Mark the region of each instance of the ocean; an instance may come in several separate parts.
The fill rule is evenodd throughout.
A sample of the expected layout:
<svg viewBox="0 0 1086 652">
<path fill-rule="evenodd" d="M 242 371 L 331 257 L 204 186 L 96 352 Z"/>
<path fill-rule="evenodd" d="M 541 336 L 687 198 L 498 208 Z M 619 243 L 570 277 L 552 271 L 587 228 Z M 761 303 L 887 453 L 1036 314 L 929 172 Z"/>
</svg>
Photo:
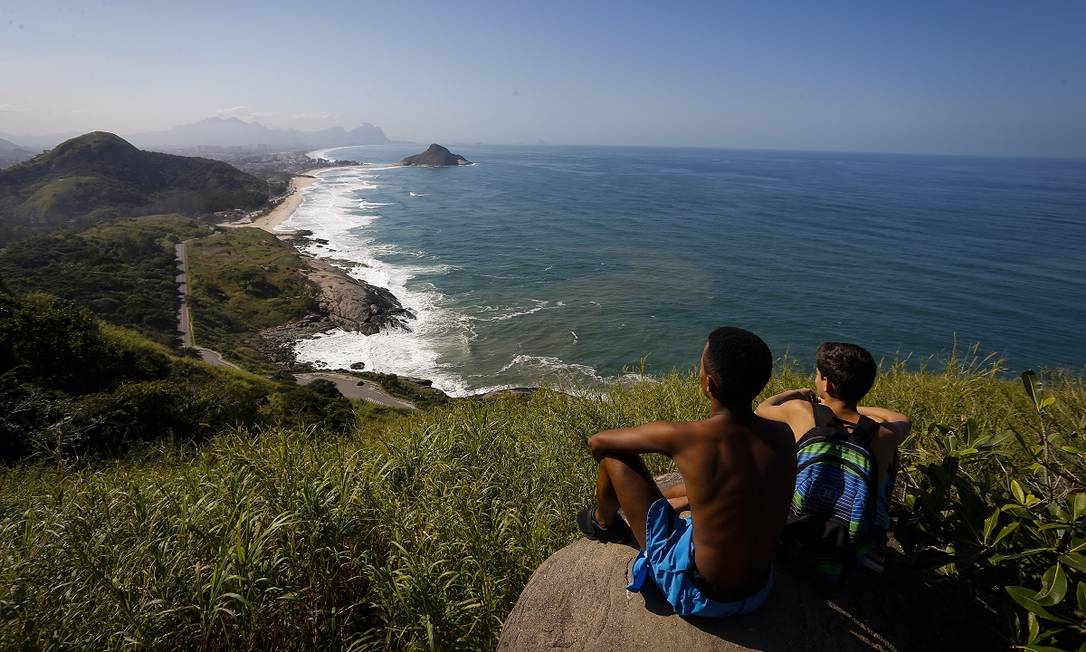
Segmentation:
<svg viewBox="0 0 1086 652">
<path fill-rule="evenodd" d="M 1065 160 L 697 149 L 537 146 L 450 146 L 477 164 L 458 168 L 346 168 L 323 170 L 283 229 L 307 229 L 329 244 L 310 243 L 307 253 L 336 260 L 358 278 L 387 288 L 419 316 L 410 330 L 367 336 L 335 330 L 296 344 L 299 359 L 335 368 L 363 361 L 367 369 L 429 379 L 454 396 L 510 385 L 607 383 L 633 373 L 692 369 L 711 328 L 734 324 L 761 334 L 775 354 L 809 363 L 819 342 L 835 339 L 860 343 L 880 358 L 939 367 L 954 346 L 1004 358 L 1008 373 L 1029 368 L 1066 368 L 1081 373 L 1086 362 L 1086 160 Z M 426 148 L 417 144 L 326 149 L 324 157 L 388 163 Z"/>
</svg>

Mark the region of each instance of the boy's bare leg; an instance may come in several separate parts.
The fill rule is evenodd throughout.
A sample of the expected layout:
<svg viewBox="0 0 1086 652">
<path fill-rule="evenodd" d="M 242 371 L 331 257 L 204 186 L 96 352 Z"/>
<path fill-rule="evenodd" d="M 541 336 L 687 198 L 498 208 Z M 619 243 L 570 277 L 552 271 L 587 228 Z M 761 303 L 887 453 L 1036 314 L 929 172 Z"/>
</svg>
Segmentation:
<svg viewBox="0 0 1086 652">
<path fill-rule="evenodd" d="M 636 455 L 609 455 L 600 459 L 596 490 L 597 507 L 595 517 L 601 526 L 610 527 L 618 516 L 618 512 L 621 508 L 639 544 L 644 547 L 647 512 L 652 503 L 663 496 L 640 456 Z"/>
<path fill-rule="evenodd" d="M 681 512 L 689 509 L 689 502 L 685 481 L 681 481 L 676 484 L 670 486 L 663 490 L 663 495 L 677 512 Z"/>
</svg>

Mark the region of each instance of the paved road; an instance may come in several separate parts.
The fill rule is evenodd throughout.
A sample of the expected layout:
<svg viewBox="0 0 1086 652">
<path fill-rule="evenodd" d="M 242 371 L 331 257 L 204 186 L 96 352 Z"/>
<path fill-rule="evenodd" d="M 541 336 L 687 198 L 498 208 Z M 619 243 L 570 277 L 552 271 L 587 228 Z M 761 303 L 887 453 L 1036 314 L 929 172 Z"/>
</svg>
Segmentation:
<svg viewBox="0 0 1086 652">
<path fill-rule="evenodd" d="M 191 317 L 188 302 L 187 263 L 187 241 L 175 244 L 175 251 L 178 273 L 175 279 L 178 285 L 178 291 L 181 299 L 178 314 L 178 330 L 181 334 L 183 347 L 194 347 L 191 325 Z"/>
<path fill-rule="evenodd" d="M 244 372 L 242 368 L 224 359 L 218 351 L 196 345 L 193 334 L 191 314 L 188 299 L 187 262 L 187 240 L 174 246 L 179 272 L 176 278 L 181 300 L 178 316 L 178 329 L 181 335 L 183 346 L 196 349 L 202 360 L 214 366 L 227 367 Z M 399 409 L 416 410 L 415 406 L 409 402 L 390 396 L 374 384 L 362 381 L 350 375 L 327 372 L 294 374 L 295 379 L 299 384 L 306 385 L 318 379 L 331 380 L 345 397 L 352 399 L 362 399 L 378 404 Z"/>
<path fill-rule="evenodd" d="M 319 379 L 329 380 L 334 383 L 341 394 L 348 398 L 355 399 L 361 399 L 398 409 L 417 410 L 415 406 L 409 402 L 395 398 L 387 394 L 374 383 L 363 381 L 351 375 L 328 372 L 313 372 L 307 373 L 295 374 L 298 384 L 307 385 Z"/>
</svg>

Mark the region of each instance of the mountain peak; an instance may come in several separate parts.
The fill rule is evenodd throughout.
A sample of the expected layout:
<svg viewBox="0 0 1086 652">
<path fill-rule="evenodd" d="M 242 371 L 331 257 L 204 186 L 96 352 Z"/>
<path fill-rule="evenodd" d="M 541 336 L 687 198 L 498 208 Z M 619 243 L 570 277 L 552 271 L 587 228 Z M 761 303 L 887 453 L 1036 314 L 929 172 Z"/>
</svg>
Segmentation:
<svg viewBox="0 0 1086 652">
<path fill-rule="evenodd" d="M 139 151 L 127 141 L 113 133 L 101 131 L 95 131 L 67 140 L 60 144 L 47 154 L 49 159 L 55 161 L 69 159 L 106 158 L 129 155 Z"/>
</svg>

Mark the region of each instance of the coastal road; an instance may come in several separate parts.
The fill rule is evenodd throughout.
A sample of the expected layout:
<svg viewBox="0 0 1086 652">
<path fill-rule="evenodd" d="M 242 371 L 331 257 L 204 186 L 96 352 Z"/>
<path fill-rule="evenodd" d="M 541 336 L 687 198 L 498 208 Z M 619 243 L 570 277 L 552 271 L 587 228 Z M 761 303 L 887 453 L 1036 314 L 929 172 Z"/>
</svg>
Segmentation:
<svg viewBox="0 0 1086 652">
<path fill-rule="evenodd" d="M 177 259 L 179 273 L 176 277 L 181 301 L 178 316 L 178 330 L 181 335 L 183 347 L 196 349 L 203 361 L 214 366 L 225 367 L 244 372 L 242 368 L 224 359 L 220 352 L 196 345 L 192 328 L 192 321 L 188 298 L 187 257 L 187 245 L 189 241 L 184 241 L 175 245 L 175 255 Z M 341 394 L 350 399 L 359 399 L 398 409 L 418 410 L 413 404 L 391 396 L 375 385 L 360 380 L 350 375 L 327 372 L 305 373 L 295 374 L 295 379 L 299 384 L 306 385 L 318 379 L 325 379 L 334 383 Z"/>
<path fill-rule="evenodd" d="M 295 374 L 298 384 L 307 385 L 319 379 L 327 380 L 333 382 L 342 395 L 350 399 L 360 399 L 398 409 L 418 410 L 412 403 L 390 396 L 374 384 L 359 379 L 353 376 L 329 372 L 312 372 Z"/>
</svg>

